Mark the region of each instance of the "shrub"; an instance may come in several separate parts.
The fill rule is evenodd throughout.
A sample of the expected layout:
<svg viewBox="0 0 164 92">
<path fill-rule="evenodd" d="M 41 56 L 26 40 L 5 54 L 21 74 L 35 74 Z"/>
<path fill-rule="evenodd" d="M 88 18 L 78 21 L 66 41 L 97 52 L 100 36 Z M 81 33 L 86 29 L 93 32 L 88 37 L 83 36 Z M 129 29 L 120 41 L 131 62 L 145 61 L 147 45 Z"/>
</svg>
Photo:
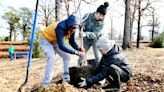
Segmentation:
<svg viewBox="0 0 164 92">
<path fill-rule="evenodd" d="M 8 41 L 11 39 L 9 37 L 4 37 L 6 38 L 3 40 Z"/>
<path fill-rule="evenodd" d="M 151 42 L 150 46 L 154 48 L 163 48 L 164 46 L 164 32 L 158 35 L 158 36 L 154 38 L 153 42 Z"/>
<path fill-rule="evenodd" d="M 35 38 L 33 46 L 33 50 L 32 57 L 34 58 L 38 58 L 43 57 L 43 53 L 40 46 L 39 41 L 40 40 L 36 39 Z"/>
</svg>

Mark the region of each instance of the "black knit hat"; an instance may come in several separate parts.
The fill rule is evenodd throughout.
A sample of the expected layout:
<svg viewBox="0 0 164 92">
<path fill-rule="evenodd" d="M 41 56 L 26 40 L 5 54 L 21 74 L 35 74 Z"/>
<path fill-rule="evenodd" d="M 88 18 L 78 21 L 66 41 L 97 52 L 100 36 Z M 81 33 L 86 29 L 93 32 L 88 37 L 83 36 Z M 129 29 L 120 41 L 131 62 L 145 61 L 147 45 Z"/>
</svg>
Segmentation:
<svg viewBox="0 0 164 92">
<path fill-rule="evenodd" d="M 106 15 L 107 9 L 107 8 L 109 5 L 109 3 L 108 2 L 104 2 L 104 5 L 100 5 L 97 9 L 97 12 L 102 13 L 100 14 Z"/>
</svg>

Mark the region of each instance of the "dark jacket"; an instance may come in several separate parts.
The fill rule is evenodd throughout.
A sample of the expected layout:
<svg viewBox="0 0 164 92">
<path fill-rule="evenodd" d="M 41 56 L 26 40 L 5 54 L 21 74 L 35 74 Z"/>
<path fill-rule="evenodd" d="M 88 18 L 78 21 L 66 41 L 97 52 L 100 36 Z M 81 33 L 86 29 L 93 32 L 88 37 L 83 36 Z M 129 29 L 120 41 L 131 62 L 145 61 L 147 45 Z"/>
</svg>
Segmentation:
<svg viewBox="0 0 164 92">
<path fill-rule="evenodd" d="M 102 59 L 101 59 L 99 67 L 96 69 L 98 74 L 97 74 L 94 76 L 93 76 L 86 78 L 86 81 L 88 86 L 92 86 L 93 84 L 97 83 L 105 78 L 109 75 L 108 73 L 110 65 L 114 64 L 115 65 L 119 67 L 124 71 L 130 76 L 132 75 L 131 70 L 128 65 L 127 61 L 123 52 L 122 51 L 121 47 L 120 47 L 116 45 L 115 44 L 111 50 L 106 53 L 108 54 L 103 55 Z"/>
<path fill-rule="evenodd" d="M 69 17 L 69 18 L 65 20 L 60 22 L 57 27 L 55 31 L 56 31 L 56 36 L 58 45 L 60 49 L 71 54 L 74 54 L 75 52 L 76 51 L 71 48 L 69 48 L 66 46 L 64 36 L 67 35 L 69 27 L 75 25 L 80 25 L 80 23 L 77 18 L 73 15 L 72 15 L 70 16 Z M 79 47 L 78 46 L 75 41 L 75 36 L 74 38 L 75 33 L 74 33 L 70 35 L 69 42 L 70 44 L 74 49 L 78 50 Z"/>
</svg>

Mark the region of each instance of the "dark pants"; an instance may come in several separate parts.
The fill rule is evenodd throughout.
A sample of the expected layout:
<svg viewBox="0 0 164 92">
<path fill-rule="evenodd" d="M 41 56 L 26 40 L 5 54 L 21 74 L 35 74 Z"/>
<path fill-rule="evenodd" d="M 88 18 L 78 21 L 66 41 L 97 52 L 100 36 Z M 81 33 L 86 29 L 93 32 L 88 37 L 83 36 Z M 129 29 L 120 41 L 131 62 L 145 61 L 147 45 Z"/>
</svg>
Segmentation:
<svg viewBox="0 0 164 92">
<path fill-rule="evenodd" d="M 119 67 L 113 64 L 109 67 L 109 73 L 108 71 L 109 75 L 110 76 L 106 76 L 108 77 L 106 78 L 109 83 L 110 83 L 109 87 L 112 88 L 116 88 L 120 89 L 121 83 L 122 82 L 127 82 L 130 78 L 129 74 L 123 70 Z"/>
<path fill-rule="evenodd" d="M 14 53 L 9 53 L 10 57 L 10 60 L 13 60 L 14 58 Z"/>
</svg>

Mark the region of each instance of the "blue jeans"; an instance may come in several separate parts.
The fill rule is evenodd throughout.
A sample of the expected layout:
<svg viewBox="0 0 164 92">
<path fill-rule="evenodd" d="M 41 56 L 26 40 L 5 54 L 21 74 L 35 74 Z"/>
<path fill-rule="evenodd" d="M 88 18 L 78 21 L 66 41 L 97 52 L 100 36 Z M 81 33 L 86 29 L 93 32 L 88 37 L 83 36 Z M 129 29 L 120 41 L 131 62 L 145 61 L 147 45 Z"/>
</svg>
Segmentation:
<svg viewBox="0 0 164 92">
<path fill-rule="evenodd" d="M 14 58 L 14 53 L 9 53 L 10 57 L 10 60 L 13 60 Z"/>
<path fill-rule="evenodd" d="M 69 70 L 69 66 L 70 58 L 69 54 L 61 50 L 60 49 L 58 46 L 59 45 L 54 45 L 49 42 L 41 37 L 39 38 L 40 42 L 40 46 L 41 44 L 42 49 L 45 54 L 47 61 L 47 63 L 45 69 L 45 74 L 43 82 L 43 86 L 46 87 L 49 85 L 52 79 L 54 71 L 54 66 L 56 59 L 55 54 L 58 53 L 63 59 L 64 69 L 63 80 L 70 81 Z"/>
</svg>

